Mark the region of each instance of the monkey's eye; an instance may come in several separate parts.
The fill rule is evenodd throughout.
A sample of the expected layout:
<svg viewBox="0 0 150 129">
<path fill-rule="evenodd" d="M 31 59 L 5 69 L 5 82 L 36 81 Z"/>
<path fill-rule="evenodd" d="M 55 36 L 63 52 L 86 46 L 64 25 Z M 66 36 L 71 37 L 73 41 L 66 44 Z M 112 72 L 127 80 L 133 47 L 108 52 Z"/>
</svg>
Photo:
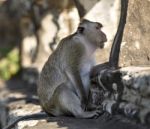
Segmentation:
<svg viewBox="0 0 150 129">
<path fill-rule="evenodd" d="M 78 30 L 76 30 L 80 33 L 83 33 L 84 29 L 84 27 L 78 27 Z"/>
</svg>

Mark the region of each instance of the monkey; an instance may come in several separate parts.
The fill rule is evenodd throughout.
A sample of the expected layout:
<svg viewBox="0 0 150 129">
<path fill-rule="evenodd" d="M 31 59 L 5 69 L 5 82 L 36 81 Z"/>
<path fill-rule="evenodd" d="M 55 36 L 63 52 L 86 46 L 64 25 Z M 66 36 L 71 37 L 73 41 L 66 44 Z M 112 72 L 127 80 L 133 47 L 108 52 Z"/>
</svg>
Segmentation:
<svg viewBox="0 0 150 129">
<path fill-rule="evenodd" d="M 68 115 L 72 115 L 78 118 L 90 118 L 98 116 L 98 110 L 90 111 L 85 111 L 87 104 L 90 85 L 90 71 L 94 64 L 94 51 L 99 48 L 103 49 L 104 44 L 107 40 L 106 34 L 100 29 L 103 27 L 101 23 L 91 21 L 84 19 L 79 25 L 77 31 L 73 34 L 63 39 L 60 43 L 57 48 L 48 59 L 43 68 L 40 75 L 38 83 L 38 94 L 41 104 L 43 108 L 46 112 L 55 116 Z"/>
<path fill-rule="evenodd" d="M 39 116 L 39 118 L 49 115 L 50 116 L 73 116 L 77 118 L 97 118 L 101 113 L 101 111 L 97 109 L 90 111 L 87 110 L 88 99 L 90 84 L 90 72 L 91 68 L 95 65 L 94 54 L 95 50 L 99 48 L 103 50 L 105 43 L 107 40 L 106 34 L 101 30 L 103 26 L 101 23 L 89 21 L 90 20 L 83 19 L 80 23 L 75 33 L 61 40 L 58 46 L 54 52 L 50 55 L 41 72 L 39 77 L 37 91 L 40 103 L 42 107 L 45 112 L 20 117 L 15 121 L 3 129 L 10 129 L 15 126 L 15 124 L 22 120 L 35 119 Z"/>
</svg>

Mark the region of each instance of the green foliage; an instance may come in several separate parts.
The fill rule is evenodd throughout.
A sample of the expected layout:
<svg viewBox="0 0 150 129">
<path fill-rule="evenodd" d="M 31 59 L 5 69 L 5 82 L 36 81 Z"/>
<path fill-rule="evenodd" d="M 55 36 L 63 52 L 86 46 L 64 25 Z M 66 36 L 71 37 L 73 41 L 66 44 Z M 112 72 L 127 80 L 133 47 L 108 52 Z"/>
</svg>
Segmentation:
<svg viewBox="0 0 150 129">
<path fill-rule="evenodd" d="M 5 55 L 7 56 L 5 57 L 0 60 L 0 78 L 6 80 L 10 79 L 12 75 L 16 74 L 19 70 L 19 51 L 18 49 L 14 49 Z"/>
</svg>

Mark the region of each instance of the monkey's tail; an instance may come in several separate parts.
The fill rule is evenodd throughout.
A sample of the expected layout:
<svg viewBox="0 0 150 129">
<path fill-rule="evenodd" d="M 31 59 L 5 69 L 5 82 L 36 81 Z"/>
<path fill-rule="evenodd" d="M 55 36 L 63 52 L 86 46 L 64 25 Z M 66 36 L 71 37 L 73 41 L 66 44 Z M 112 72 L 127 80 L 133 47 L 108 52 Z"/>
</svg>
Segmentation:
<svg viewBox="0 0 150 129">
<path fill-rule="evenodd" d="M 10 129 L 14 127 L 19 121 L 30 120 L 35 120 L 47 118 L 50 116 L 44 112 L 39 112 L 41 113 L 37 113 L 29 115 L 23 116 L 19 116 L 16 120 L 9 124 L 5 127 L 2 129 Z"/>
</svg>

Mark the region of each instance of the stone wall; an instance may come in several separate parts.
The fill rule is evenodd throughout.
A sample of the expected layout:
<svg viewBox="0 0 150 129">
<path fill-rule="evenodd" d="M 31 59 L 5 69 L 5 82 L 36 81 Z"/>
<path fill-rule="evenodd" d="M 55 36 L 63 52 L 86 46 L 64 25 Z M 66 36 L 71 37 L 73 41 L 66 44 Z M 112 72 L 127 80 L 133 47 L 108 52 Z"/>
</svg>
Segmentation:
<svg viewBox="0 0 150 129">
<path fill-rule="evenodd" d="M 121 66 L 140 65 L 150 65 L 150 26 L 149 27 L 150 23 L 150 1 L 148 0 L 129 0 L 128 14 L 126 28 L 125 26 L 124 38 L 122 43 L 121 52 L 120 64 Z"/>
</svg>

